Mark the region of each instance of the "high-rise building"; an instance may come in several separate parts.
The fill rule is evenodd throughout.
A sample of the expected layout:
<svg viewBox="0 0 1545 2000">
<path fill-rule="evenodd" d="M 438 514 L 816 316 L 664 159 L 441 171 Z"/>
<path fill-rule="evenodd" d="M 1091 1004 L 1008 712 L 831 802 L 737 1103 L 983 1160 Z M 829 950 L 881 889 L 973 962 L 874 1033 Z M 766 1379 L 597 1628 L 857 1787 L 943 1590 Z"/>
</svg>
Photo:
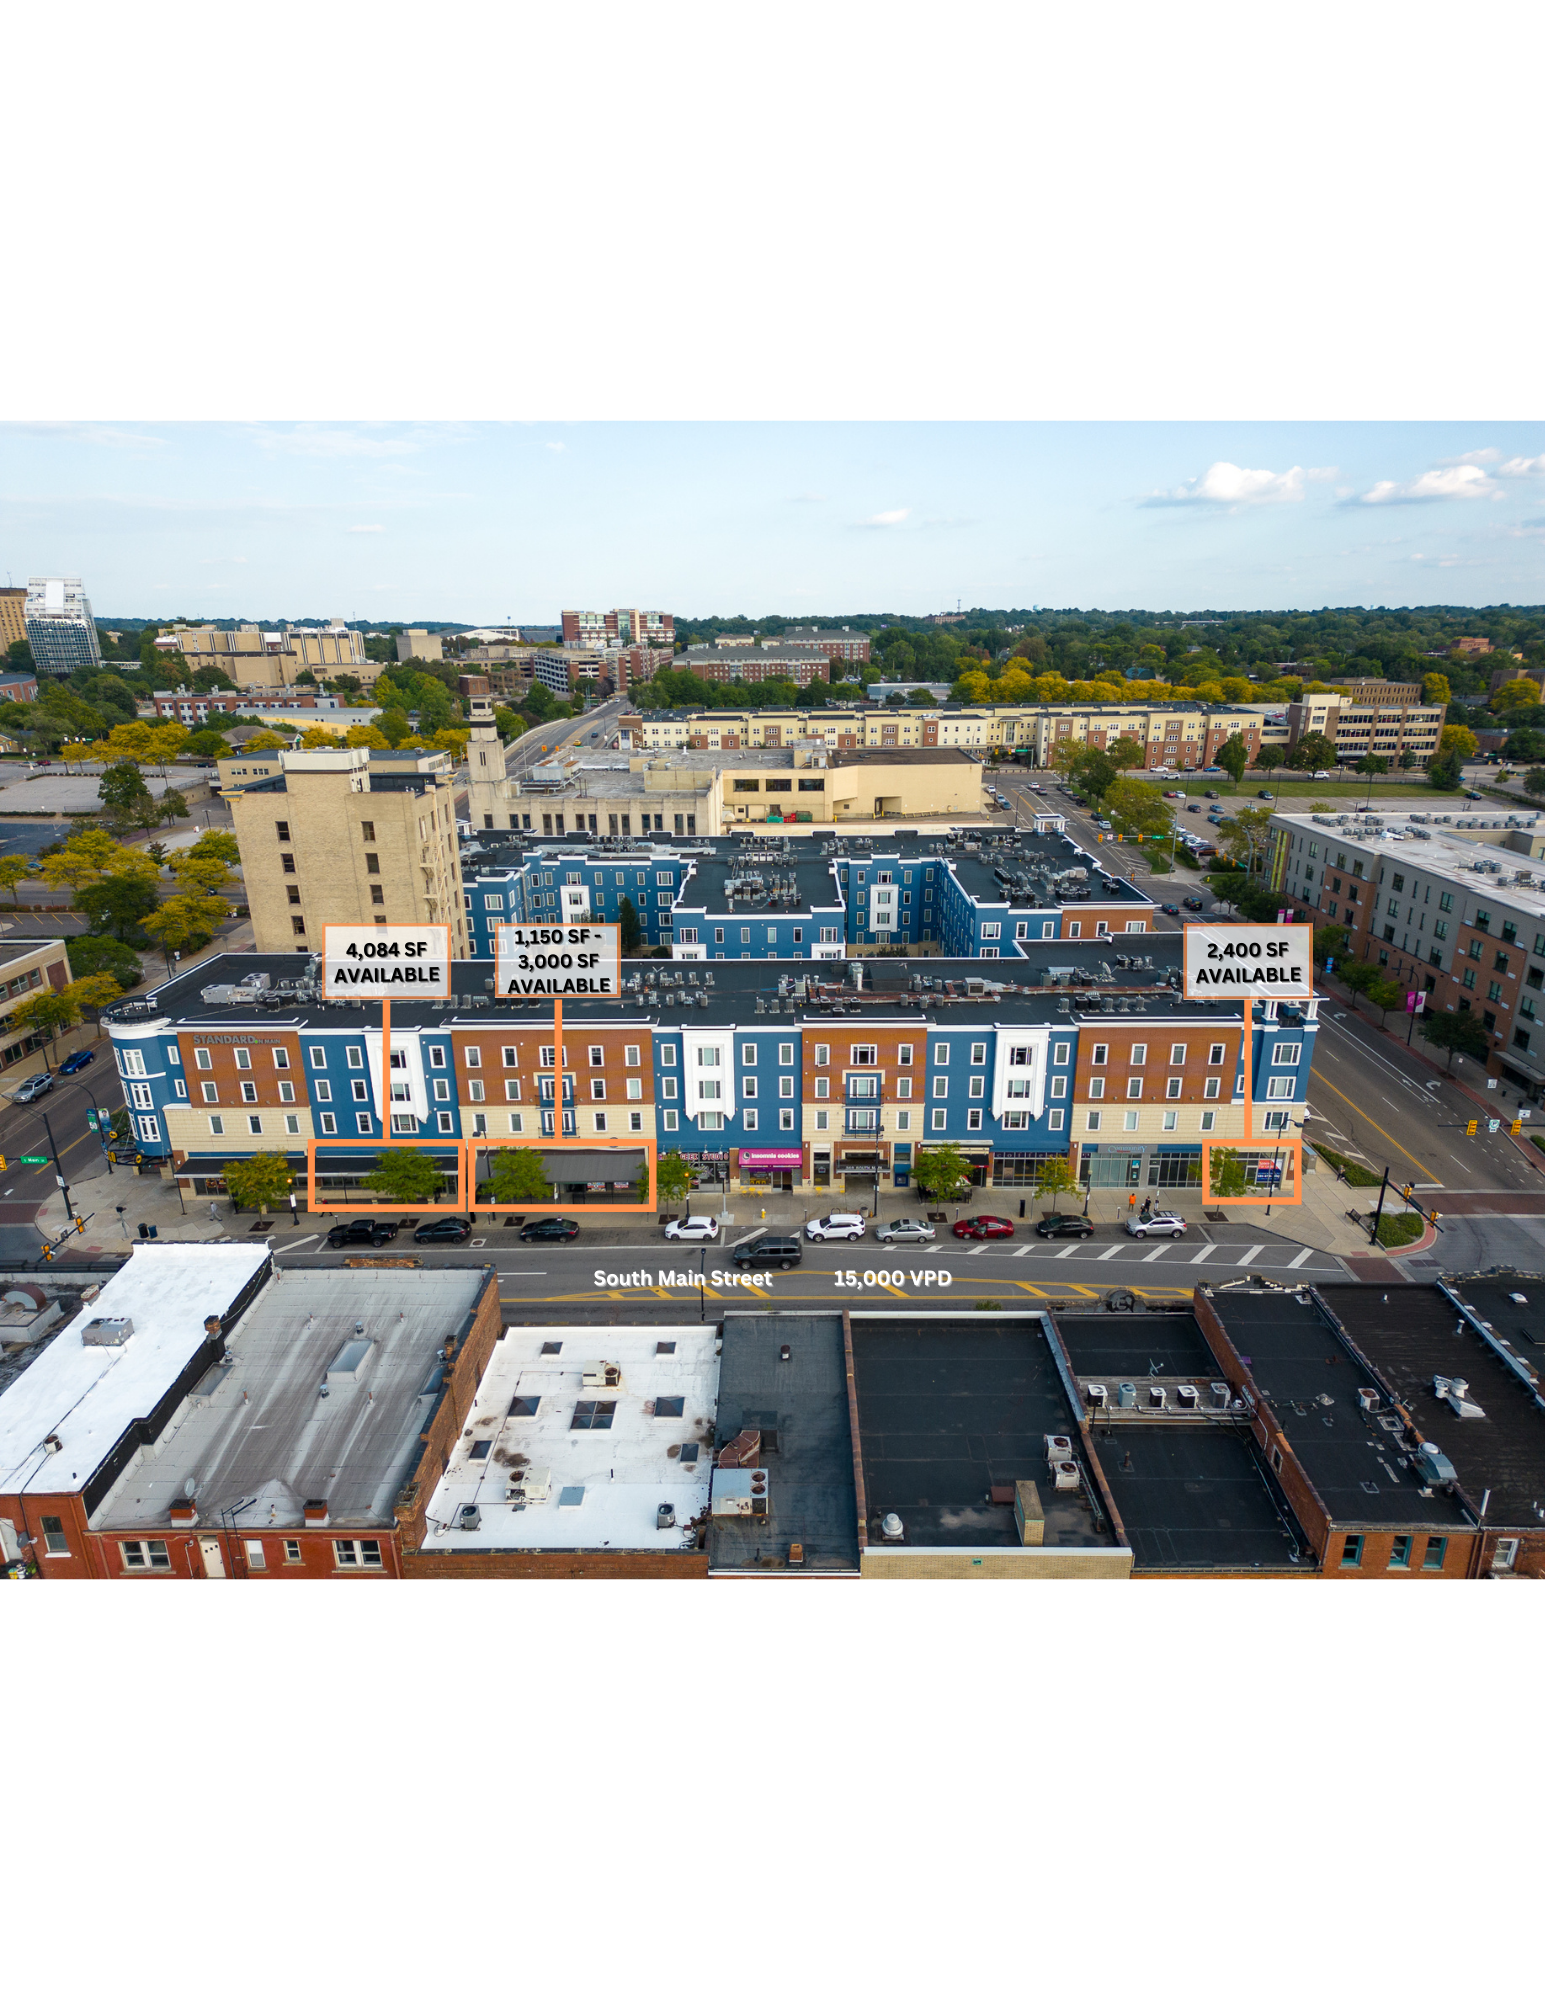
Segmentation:
<svg viewBox="0 0 1545 2000">
<path fill-rule="evenodd" d="M 671 648 L 675 645 L 674 613 L 623 608 L 600 612 L 565 610 L 562 614 L 562 643 L 568 647 L 599 647 L 637 645 Z"/>
<path fill-rule="evenodd" d="M 258 951 L 322 951 L 325 923 L 447 924 L 453 958 L 467 955 L 463 891 L 455 822 L 452 763 L 445 753 L 340 749 L 281 753 L 281 773 L 225 794 L 231 809 Z"/>
<path fill-rule="evenodd" d="M 33 577 L 28 580 L 25 604 L 26 635 L 32 646 L 35 665 L 40 674 L 61 677 L 83 667 L 101 666 L 101 655 L 91 608 L 79 577 Z"/>
<path fill-rule="evenodd" d="M 18 587 L 0 588 L 0 656 L 4 655 L 12 644 L 27 640 L 25 609 L 26 591 Z"/>
</svg>

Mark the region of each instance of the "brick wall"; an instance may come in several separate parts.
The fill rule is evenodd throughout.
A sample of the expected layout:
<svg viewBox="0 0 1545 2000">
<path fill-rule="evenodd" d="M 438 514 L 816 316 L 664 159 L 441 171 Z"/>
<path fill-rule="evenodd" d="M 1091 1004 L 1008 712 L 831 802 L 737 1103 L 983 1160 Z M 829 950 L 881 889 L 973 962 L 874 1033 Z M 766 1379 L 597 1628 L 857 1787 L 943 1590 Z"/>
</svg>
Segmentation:
<svg viewBox="0 0 1545 2000">
<path fill-rule="evenodd" d="M 447 1374 L 444 1391 L 431 1423 L 421 1437 L 422 1453 L 397 1497 L 394 1509 L 406 1575 L 408 1556 L 422 1544 L 428 1505 L 467 1417 L 496 1341 L 503 1336 L 497 1273 L 490 1269 L 466 1334 L 460 1341 Z"/>
<path fill-rule="evenodd" d="M 435 1550 L 410 1550 L 404 1559 L 404 1574 L 411 1580 L 520 1579 L 594 1579 L 639 1578 L 661 1581 L 706 1579 L 709 1559 L 706 1551 L 658 1552 L 615 1550 L 584 1551 L 448 1550 L 441 1545 Z"/>
<path fill-rule="evenodd" d="M 869 1547 L 860 1554 L 861 1577 L 891 1580 L 1126 1580 L 1130 1576 L 1133 1557 L 1130 1548 L 1091 1549 L 1087 1548 L 1031 1547 L 987 1550 L 977 1555 L 968 1549 L 916 1549 Z"/>
</svg>

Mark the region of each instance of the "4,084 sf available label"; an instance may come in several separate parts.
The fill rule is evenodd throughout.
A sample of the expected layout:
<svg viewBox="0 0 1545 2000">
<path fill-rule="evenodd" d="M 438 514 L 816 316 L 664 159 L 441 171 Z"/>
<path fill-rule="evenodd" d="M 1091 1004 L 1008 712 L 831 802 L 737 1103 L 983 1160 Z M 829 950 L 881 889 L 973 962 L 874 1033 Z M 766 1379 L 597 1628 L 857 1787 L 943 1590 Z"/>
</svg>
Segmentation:
<svg viewBox="0 0 1545 2000">
<path fill-rule="evenodd" d="M 616 997 L 620 990 L 620 926 L 579 922 L 546 926 L 502 924 L 496 928 L 495 989 L 496 997 Z"/>
<path fill-rule="evenodd" d="M 324 925 L 324 993 L 328 999 L 377 998 L 443 998 L 449 994 L 449 927 L 440 925 L 331 925 Z"/>
</svg>

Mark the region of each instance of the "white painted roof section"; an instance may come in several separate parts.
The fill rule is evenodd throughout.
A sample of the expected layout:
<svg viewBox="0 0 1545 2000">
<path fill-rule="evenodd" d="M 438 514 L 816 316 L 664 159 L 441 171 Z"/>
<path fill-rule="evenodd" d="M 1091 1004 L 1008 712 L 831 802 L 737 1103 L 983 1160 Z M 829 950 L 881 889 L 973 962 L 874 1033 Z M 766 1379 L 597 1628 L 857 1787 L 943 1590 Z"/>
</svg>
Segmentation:
<svg viewBox="0 0 1545 2000">
<path fill-rule="evenodd" d="M 205 1342 L 205 1318 L 225 1313 L 270 1254 L 265 1245 L 165 1244 L 137 1246 L 130 1261 L 0 1399 L 0 1492 L 80 1490 L 131 1422 L 148 1414 Z M 133 1320 L 134 1334 L 119 1347 L 86 1346 L 81 1331 L 95 1318 L 126 1318 Z M 58 1452 L 45 1452 L 42 1441 L 52 1434 L 61 1440 Z"/>
<path fill-rule="evenodd" d="M 682 1550 L 694 1545 L 689 1525 L 708 1505 L 719 1372 L 714 1326 L 510 1328 L 496 1348 L 454 1454 L 430 1504 L 425 1549 L 431 1553 L 469 1549 L 619 1549 Z M 611 1429 L 571 1429 L 580 1400 L 616 1403 Z M 521 1489 L 509 1476 L 517 1471 L 534 1484 L 534 1475 L 547 1474 L 547 1498 L 522 1506 L 507 1497 Z M 609 1363 L 621 1367 L 622 1383 L 613 1389 L 584 1386 L 583 1373 Z M 660 1396 L 684 1397 L 682 1417 L 657 1417 L 652 1408 Z M 455 1527 L 462 1506 L 478 1506 L 482 1525 L 470 1533 Z M 535 1417 L 511 1416 L 515 1397 L 540 1397 Z M 677 1526 L 662 1531 L 656 1524 L 660 1504 L 674 1507 Z M 680 1446 L 697 1444 L 697 1462 L 682 1464 Z M 480 1441 L 493 1445 L 483 1460 L 470 1455 Z M 542 1355 L 542 1345 L 560 1341 L 560 1354 Z M 675 1342 L 674 1354 L 656 1354 L 661 1343 Z"/>
<path fill-rule="evenodd" d="M 1363 816 L 1303 813 L 1274 813 L 1272 823 L 1307 839 L 1321 846 L 1318 865 L 1323 867 L 1326 849 L 1340 848 L 1455 885 L 1482 904 L 1504 903 L 1536 919 L 1545 918 L 1545 858 L 1536 859 L 1479 836 L 1514 832 L 1539 837 L 1542 817 L 1527 810 L 1457 812 L 1441 794 L 1434 794 L 1434 805 L 1421 813 L 1422 802 L 1412 802 L 1412 810 L 1403 814 L 1387 808 L 1371 820 Z M 1441 824 L 1440 813 L 1446 803 L 1451 825 Z M 1377 888 L 1377 876 L 1366 878 Z M 1428 838 L 1412 830 L 1419 826 Z"/>
</svg>

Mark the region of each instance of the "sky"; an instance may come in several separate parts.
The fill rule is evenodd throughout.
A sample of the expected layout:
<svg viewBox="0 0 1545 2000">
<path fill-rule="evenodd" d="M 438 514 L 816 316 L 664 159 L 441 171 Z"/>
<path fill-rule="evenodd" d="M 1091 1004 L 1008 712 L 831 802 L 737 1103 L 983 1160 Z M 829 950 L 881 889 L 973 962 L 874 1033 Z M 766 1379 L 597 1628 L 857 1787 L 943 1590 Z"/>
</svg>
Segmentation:
<svg viewBox="0 0 1545 2000">
<path fill-rule="evenodd" d="M 632 605 L 692 614 L 926 613 L 956 606 L 1204 610 L 1545 602 L 1545 423 L 292 423 L 100 422 L 0 424 L 0 572 L 19 585 L 30 574 L 80 574 L 97 616 L 306 618 L 555 623 L 562 609 Z"/>
</svg>

